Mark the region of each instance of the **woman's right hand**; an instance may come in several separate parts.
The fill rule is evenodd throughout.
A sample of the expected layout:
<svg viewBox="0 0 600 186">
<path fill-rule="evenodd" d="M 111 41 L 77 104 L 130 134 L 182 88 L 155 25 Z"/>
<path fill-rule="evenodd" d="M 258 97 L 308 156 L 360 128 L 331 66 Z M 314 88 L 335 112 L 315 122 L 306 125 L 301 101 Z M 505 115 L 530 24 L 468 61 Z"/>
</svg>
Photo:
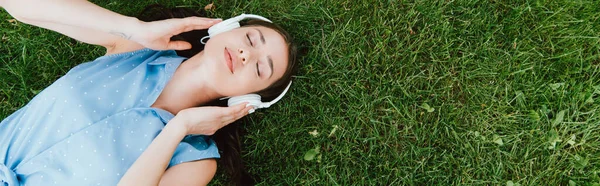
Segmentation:
<svg viewBox="0 0 600 186">
<path fill-rule="evenodd" d="M 185 18 L 177 18 L 148 22 L 144 22 L 140 21 L 134 32 L 130 36 L 122 35 L 124 37 L 140 44 L 145 47 L 156 50 L 183 50 L 191 48 L 191 44 L 185 41 L 171 41 L 172 36 L 185 32 L 202 29 L 207 29 L 217 23 L 221 22 L 221 19 L 216 19 L 197 17 L 189 17 Z"/>
<path fill-rule="evenodd" d="M 187 134 L 206 135 L 211 135 L 221 128 L 247 115 L 252 107 L 250 106 L 246 107 L 246 104 L 240 104 L 235 106 L 229 107 L 217 107 L 213 106 L 201 107 L 196 107 L 185 109 L 179 112 L 171 121 L 177 121 L 172 124 L 182 125 L 179 127 L 183 127 Z"/>
</svg>

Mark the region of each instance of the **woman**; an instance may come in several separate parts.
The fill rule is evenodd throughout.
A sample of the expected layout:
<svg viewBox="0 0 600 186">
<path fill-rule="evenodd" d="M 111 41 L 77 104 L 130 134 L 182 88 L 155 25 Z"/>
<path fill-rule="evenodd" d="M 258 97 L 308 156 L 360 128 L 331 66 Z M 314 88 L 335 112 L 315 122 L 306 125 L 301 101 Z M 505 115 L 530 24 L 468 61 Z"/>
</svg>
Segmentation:
<svg viewBox="0 0 600 186">
<path fill-rule="evenodd" d="M 117 14 L 83 0 L 59 1 L 24 0 L 0 0 L 0 6 L 22 22 L 56 31 L 83 42 L 103 46 L 107 49 L 107 54 L 91 62 L 78 65 L 30 101 L 27 105 L 0 122 L 0 179 L 7 185 L 136 185 L 206 185 L 216 173 L 216 159 L 220 157 L 216 145 L 220 148 L 234 143 L 217 140 L 217 144 L 204 135 L 209 135 L 246 115 L 250 109 L 243 104 L 231 107 L 196 106 L 212 104 L 220 98 L 256 92 L 270 99 L 280 93 L 290 80 L 292 71 L 296 65 L 294 50 L 286 34 L 275 26 L 262 22 L 232 30 L 212 37 L 200 51 L 187 59 L 179 56 L 173 50 L 189 49 L 198 42 L 172 41 L 171 37 L 188 31 L 208 28 L 221 20 L 194 17 L 147 22 Z"/>
</svg>

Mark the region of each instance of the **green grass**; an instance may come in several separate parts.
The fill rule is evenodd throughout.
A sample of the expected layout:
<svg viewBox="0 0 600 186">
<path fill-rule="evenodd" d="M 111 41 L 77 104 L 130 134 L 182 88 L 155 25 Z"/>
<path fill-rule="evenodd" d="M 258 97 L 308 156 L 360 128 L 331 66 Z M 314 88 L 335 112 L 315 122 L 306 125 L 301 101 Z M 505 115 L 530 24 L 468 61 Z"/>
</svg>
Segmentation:
<svg viewBox="0 0 600 186">
<path fill-rule="evenodd" d="M 600 185 L 600 3 L 596 1 L 569 0 L 525 1 L 510 0 L 404 1 L 340 1 L 322 0 L 300 1 L 261 0 L 257 1 L 215 1 L 216 8 L 211 15 L 226 18 L 243 12 L 266 15 L 289 30 L 306 54 L 292 90 L 280 104 L 251 116 L 254 123 L 246 127 L 249 133 L 245 136 L 244 158 L 252 174 L 260 175 L 262 185 L 504 185 L 511 183 L 525 185 Z M 81 44 L 52 32 L 18 23 L 10 23 L 8 14 L 0 14 L 0 118 L 4 118 L 25 104 L 37 93 L 75 65 L 104 54 L 101 48 Z M 134 4 L 127 1 L 98 2 L 103 7 L 128 15 L 135 15 L 143 6 L 157 1 L 141 1 Z M 202 7 L 210 1 L 161 1 L 168 5 Z M 305 152 L 317 148 L 320 153 L 311 161 L 304 160 Z M 308 133 L 315 130 L 320 134 L 315 137 Z M 224 183 L 220 175 L 214 183 Z"/>
</svg>

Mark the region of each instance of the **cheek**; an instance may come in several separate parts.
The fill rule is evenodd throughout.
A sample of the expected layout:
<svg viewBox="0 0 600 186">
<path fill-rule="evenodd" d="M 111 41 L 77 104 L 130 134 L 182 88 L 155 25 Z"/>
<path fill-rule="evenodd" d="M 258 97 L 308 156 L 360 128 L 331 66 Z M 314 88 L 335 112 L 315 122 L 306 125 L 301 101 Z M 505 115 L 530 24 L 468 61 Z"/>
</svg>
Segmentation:
<svg viewBox="0 0 600 186">
<path fill-rule="evenodd" d="M 246 78 L 241 78 L 237 77 L 239 78 L 234 78 L 226 79 L 228 80 L 222 82 L 219 86 L 221 86 L 222 90 L 228 94 L 226 95 L 239 95 L 252 93 L 257 92 L 269 86 L 259 81 L 253 80 Z"/>
<path fill-rule="evenodd" d="M 231 85 L 231 89 L 235 90 L 237 94 L 238 93 L 241 94 L 245 94 L 249 93 L 254 92 L 257 87 L 257 85 L 252 81 L 247 78 L 240 77 L 236 77 L 231 79 L 232 80 Z"/>
<path fill-rule="evenodd" d="M 247 78 L 243 78 L 241 77 L 228 74 L 220 73 L 212 69 L 208 77 L 212 79 L 210 83 L 215 89 L 219 94 L 226 96 L 233 96 L 237 95 L 246 94 L 252 91 L 252 82 L 248 81 Z"/>
</svg>

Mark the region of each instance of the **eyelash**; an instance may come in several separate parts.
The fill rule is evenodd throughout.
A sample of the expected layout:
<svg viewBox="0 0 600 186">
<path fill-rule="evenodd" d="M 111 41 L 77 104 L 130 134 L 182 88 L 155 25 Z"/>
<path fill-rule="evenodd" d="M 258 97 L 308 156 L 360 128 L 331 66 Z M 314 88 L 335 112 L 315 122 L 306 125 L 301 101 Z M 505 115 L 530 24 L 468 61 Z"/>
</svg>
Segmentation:
<svg viewBox="0 0 600 186">
<path fill-rule="evenodd" d="M 254 46 L 253 43 L 249 37 L 249 36 L 247 33 L 246 36 L 251 46 Z"/>
<path fill-rule="evenodd" d="M 254 47 L 252 40 L 250 39 L 248 34 L 246 34 L 246 36 L 251 46 Z M 257 73 L 257 74 L 260 78 L 260 72 L 258 62 L 256 65 Z"/>
<path fill-rule="evenodd" d="M 260 74 L 258 62 L 256 65 L 257 70 L 257 74 L 260 78 Z"/>
</svg>

